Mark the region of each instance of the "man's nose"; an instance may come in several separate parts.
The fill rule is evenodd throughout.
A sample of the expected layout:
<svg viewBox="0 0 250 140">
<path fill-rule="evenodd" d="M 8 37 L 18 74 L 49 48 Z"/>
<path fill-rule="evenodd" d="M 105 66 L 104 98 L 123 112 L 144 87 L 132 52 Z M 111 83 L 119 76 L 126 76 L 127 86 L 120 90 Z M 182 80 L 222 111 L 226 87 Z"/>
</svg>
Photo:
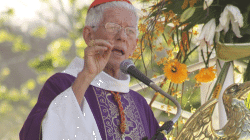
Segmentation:
<svg viewBox="0 0 250 140">
<path fill-rule="evenodd" d="M 124 28 L 121 28 L 118 32 L 117 37 L 118 35 L 118 40 L 125 41 L 127 40 L 127 35 Z"/>
</svg>

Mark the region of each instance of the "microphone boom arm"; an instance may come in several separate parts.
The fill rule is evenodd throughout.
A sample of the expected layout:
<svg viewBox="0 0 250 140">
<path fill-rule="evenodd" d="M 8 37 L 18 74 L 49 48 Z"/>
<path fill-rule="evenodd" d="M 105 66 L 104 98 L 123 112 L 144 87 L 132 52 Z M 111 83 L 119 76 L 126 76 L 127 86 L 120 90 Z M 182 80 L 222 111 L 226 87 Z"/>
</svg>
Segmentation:
<svg viewBox="0 0 250 140">
<path fill-rule="evenodd" d="M 160 139 L 162 140 L 164 137 L 163 133 L 160 132 L 164 130 L 166 133 L 167 134 L 174 128 L 172 127 L 176 121 L 178 121 L 179 116 L 180 118 L 181 112 L 181 106 L 176 99 L 175 99 L 170 95 L 168 94 L 164 91 L 152 81 L 152 82 L 149 83 L 148 86 L 155 90 L 157 92 L 158 92 L 166 97 L 172 101 L 177 107 L 177 112 L 174 118 L 173 117 L 171 121 L 169 121 L 165 122 L 159 129 L 157 129 L 156 133 L 150 140 Z M 143 140 L 148 140 L 147 136 L 142 139 Z"/>
<path fill-rule="evenodd" d="M 170 95 L 168 94 L 164 91 L 158 86 L 153 82 L 152 81 L 149 85 L 151 88 L 163 95 L 172 101 L 177 107 L 177 112 L 174 118 L 172 118 L 172 122 L 175 123 L 177 121 L 181 114 L 181 106 L 176 99 L 175 99 Z"/>
</svg>

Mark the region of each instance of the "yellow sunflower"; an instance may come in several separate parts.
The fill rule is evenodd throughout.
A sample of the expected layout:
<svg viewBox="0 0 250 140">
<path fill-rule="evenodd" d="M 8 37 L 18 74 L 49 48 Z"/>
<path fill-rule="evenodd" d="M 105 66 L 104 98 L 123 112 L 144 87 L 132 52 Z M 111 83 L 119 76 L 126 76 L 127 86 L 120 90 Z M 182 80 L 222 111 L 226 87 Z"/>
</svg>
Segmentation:
<svg viewBox="0 0 250 140">
<path fill-rule="evenodd" d="M 199 72 L 195 77 L 196 80 L 200 82 L 208 82 L 213 81 L 216 76 L 216 75 L 214 71 L 216 71 L 216 68 L 215 70 L 213 65 L 212 67 L 206 68 L 202 68 Z"/>
<path fill-rule="evenodd" d="M 170 81 L 177 84 L 179 83 L 183 83 L 187 78 L 187 67 L 186 65 L 179 62 L 175 59 L 176 60 L 172 60 L 166 63 L 164 69 L 165 76 L 170 80 L 172 80 Z"/>
</svg>

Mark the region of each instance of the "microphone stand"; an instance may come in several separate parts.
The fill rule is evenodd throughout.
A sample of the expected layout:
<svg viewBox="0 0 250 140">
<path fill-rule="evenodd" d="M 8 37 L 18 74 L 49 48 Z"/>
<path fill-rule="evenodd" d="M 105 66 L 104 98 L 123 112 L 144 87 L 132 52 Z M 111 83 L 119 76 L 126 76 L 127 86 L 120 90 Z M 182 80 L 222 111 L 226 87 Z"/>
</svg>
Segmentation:
<svg viewBox="0 0 250 140">
<path fill-rule="evenodd" d="M 154 139 L 160 140 L 164 138 L 164 135 L 160 132 L 164 130 L 165 130 L 167 134 L 173 129 L 172 127 L 176 121 L 177 121 L 181 114 L 181 106 L 178 102 L 178 101 L 174 99 L 171 95 L 168 94 L 164 91 L 158 86 L 153 82 L 150 82 L 149 86 L 157 92 L 158 92 L 166 97 L 172 101 L 177 107 L 177 113 L 173 119 L 172 117 L 172 120 L 165 122 L 158 130 L 157 128 L 156 134 L 149 140 L 156 140 Z M 148 140 L 147 136 L 142 139 L 143 140 Z"/>
</svg>

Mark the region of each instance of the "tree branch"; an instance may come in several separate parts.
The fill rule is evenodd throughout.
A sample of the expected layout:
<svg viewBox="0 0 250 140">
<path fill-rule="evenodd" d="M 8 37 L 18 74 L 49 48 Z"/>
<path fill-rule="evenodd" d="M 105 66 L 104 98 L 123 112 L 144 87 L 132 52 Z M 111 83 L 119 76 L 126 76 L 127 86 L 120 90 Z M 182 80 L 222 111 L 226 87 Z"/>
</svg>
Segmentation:
<svg viewBox="0 0 250 140">
<path fill-rule="evenodd" d="M 73 17 L 72 19 L 70 15 L 69 17 L 69 15 L 66 11 L 63 5 L 62 0 L 58 0 L 58 1 L 60 5 L 60 10 L 67 16 L 68 20 L 71 25 L 72 30 L 73 28 Z"/>
</svg>

